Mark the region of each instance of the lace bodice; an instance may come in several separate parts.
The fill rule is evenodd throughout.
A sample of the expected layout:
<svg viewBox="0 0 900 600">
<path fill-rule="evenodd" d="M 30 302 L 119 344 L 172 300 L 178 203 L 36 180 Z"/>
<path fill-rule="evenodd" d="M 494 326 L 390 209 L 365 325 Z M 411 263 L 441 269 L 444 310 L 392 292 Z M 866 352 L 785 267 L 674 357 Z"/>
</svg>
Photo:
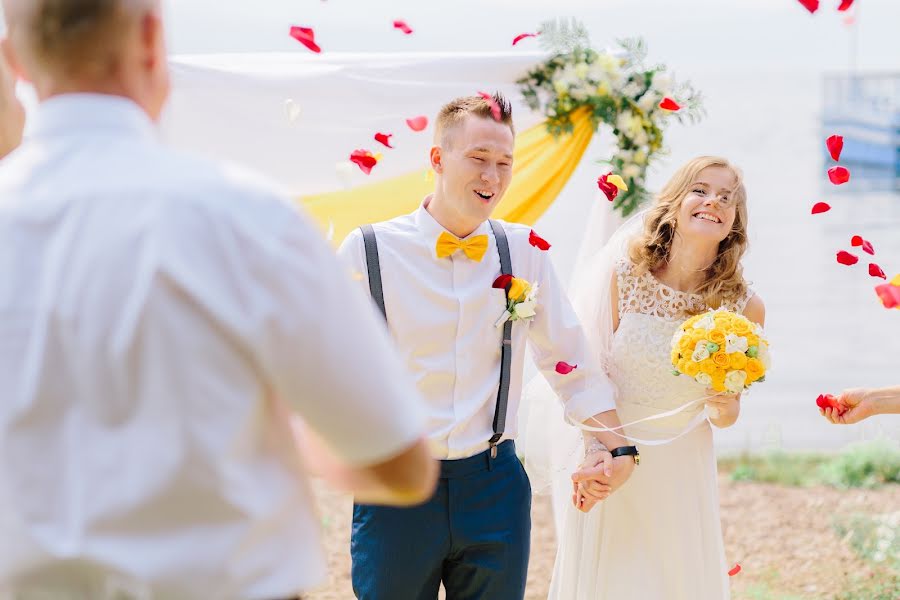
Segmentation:
<svg viewBox="0 0 900 600">
<path fill-rule="evenodd" d="M 618 404 L 628 412 L 628 404 L 642 407 L 635 416 L 641 416 L 674 408 L 704 395 L 704 387 L 686 376 L 673 376 L 670 358 L 670 343 L 677 327 L 691 315 L 707 309 L 700 296 L 676 290 L 660 282 L 649 272 L 639 275 L 631 262 L 624 258 L 616 266 L 618 291 L 619 325 L 613 338 L 610 374 L 619 389 Z M 724 308 L 741 314 L 753 292 L 749 290 L 742 298 L 723 304 Z M 688 411 L 662 425 L 675 427 L 688 420 L 697 411 Z"/>
</svg>

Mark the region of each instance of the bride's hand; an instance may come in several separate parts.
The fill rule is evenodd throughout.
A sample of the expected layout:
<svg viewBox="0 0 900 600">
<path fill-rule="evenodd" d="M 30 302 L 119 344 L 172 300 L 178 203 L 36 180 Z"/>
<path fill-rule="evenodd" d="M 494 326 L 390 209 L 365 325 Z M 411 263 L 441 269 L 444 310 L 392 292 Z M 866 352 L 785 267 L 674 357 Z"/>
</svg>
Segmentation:
<svg viewBox="0 0 900 600">
<path fill-rule="evenodd" d="M 716 426 L 720 428 L 729 427 L 735 423 L 740 413 L 740 400 L 741 394 L 724 394 L 709 387 L 706 391 L 708 398 L 705 403 L 708 410 L 711 422 Z"/>
<path fill-rule="evenodd" d="M 598 503 L 606 499 L 610 494 L 612 489 L 611 486 L 603 484 L 597 481 L 580 482 L 573 482 L 573 494 L 572 499 L 574 507 L 583 512 L 587 513 Z"/>
</svg>

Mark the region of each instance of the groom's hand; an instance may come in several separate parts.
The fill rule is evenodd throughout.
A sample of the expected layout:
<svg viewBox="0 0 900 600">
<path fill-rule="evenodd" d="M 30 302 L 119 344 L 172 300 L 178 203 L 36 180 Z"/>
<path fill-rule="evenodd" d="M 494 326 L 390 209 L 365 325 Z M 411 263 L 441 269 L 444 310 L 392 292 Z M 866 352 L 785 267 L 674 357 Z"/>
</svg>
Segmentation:
<svg viewBox="0 0 900 600">
<path fill-rule="evenodd" d="M 605 464 L 592 467 L 586 465 L 572 476 L 575 491 L 573 502 L 578 509 L 587 512 L 598 502 L 604 499 L 624 484 L 630 476 L 635 466 L 632 456 L 622 456 L 613 459 L 613 472 L 611 476 L 607 476 L 605 472 Z"/>
<path fill-rule="evenodd" d="M 578 509 L 587 513 L 596 503 L 603 500 L 612 492 L 609 485 L 594 481 L 580 483 L 575 481 L 573 476 L 573 505 Z M 610 452 L 604 449 L 599 449 L 586 455 L 579 472 L 588 469 L 592 469 L 606 477 L 611 477 L 614 469 L 614 460 Z"/>
</svg>

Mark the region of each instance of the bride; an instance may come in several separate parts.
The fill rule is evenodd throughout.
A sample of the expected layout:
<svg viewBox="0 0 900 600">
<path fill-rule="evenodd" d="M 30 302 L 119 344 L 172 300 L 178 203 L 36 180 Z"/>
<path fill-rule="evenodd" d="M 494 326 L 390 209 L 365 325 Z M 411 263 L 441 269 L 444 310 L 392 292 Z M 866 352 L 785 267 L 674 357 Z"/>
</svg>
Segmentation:
<svg viewBox="0 0 900 600">
<path fill-rule="evenodd" d="M 721 157 L 699 157 L 682 166 L 662 190 L 652 207 L 622 227 L 593 259 L 579 281 L 572 300 L 610 378 L 617 388 L 617 409 L 623 424 L 655 417 L 625 428 L 625 435 L 637 441 L 641 461 L 627 484 L 611 495 L 581 482 L 591 470 L 583 468 L 569 479 L 568 472 L 555 468 L 556 487 L 567 484 L 572 501 L 557 504 L 560 541 L 549 598 L 561 600 L 719 600 L 730 597 L 719 510 L 716 468 L 711 426 L 730 427 L 740 414 L 740 395 L 719 395 L 686 376 L 673 377 L 670 359 L 670 342 L 677 326 L 693 314 L 721 306 L 763 325 L 764 303 L 747 288 L 740 262 L 747 247 L 747 218 L 746 195 L 739 170 Z M 679 413 L 672 409 L 705 397 Z M 532 427 L 552 421 L 533 421 Z"/>
</svg>

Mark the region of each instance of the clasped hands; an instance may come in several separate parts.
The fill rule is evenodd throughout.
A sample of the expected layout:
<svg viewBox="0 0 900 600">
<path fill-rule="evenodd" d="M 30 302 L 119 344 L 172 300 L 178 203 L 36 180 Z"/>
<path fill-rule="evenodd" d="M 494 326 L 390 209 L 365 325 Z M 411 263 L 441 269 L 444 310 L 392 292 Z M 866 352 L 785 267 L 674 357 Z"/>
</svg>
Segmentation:
<svg viewBox="0 0 900 600">
<path fill-rule="evenodd" d="M 635 462 L 633 456 L 622 456 L 613 458 L 610 452 L 600 445 L 589 448 L 578 471 L 572 475 L 573 489 L 572 501 L 574 506 L 582 512 L 589 512 L 596 504 L 605 499 L 625 483 L 635 467 Z"/>
</svg>

